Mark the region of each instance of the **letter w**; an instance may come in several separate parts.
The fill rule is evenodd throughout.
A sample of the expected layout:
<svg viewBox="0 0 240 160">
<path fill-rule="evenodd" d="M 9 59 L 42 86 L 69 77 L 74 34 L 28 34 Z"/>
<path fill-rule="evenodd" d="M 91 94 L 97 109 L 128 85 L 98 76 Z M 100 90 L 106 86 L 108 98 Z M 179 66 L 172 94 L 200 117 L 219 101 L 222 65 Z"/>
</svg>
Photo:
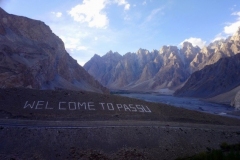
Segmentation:
<svg viewBox="0 0 240 160">
<path fill-rule="evenodd" d="M 24 107 L 24 109 L 28 107 L 30 107 L 32 110 L 34 107 L 35 102 L 34 100 L 32 106 L 30 103 L 29 104 L 27 100 Z"/>
</svg>

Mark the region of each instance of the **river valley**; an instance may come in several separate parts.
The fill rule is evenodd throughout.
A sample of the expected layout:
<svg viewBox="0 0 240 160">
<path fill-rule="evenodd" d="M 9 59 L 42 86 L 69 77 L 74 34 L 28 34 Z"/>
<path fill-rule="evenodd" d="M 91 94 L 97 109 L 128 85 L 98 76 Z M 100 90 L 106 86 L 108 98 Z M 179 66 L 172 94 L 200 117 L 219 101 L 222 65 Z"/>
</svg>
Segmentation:
<svg viewBox="0 0 240 160">
<path fill-rule="evenodd" d="M 177 97 L 170 95 L 163 95 L 155 93 L 121 93 L 117 95 L 133 98 L 140 99 L 142 100 L 151 102 L 168 104 L 177 107 L 179 107 L 187 109 L 194 110 L 202 112 L 220 115 L 225 116 L 232 117 L 240 119 L 240 115 L 239 113 L 240 111 L 238 111 L 233 107 L 229 105 L 220 104 L 216 103 L 209 102 L 199 99 L 195 98 Z"/>
</svg>

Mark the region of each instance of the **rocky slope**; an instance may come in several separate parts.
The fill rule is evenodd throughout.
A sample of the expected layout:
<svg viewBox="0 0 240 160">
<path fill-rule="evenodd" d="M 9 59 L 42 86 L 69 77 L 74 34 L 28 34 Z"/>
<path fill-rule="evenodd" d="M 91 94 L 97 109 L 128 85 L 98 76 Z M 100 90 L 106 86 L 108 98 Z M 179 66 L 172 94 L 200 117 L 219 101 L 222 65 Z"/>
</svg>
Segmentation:
<svg viewBox="0 0 240 160">
<path fill-rule="evenodd" d="M 178 95 L 190 97 L 199 97 L 206 98 L 215 96 L 229 91 L 239 86 L 240 84 L 240 54 L 230 57 L 222 58 L 217 62 L 211 65 L 209 65 L 200 70 L 193 73 L 183 87 L 175 92 L 176 95 Z"/>
<path fill-rule="evenodd" d="M 83 90 L 102 92 L 108 92 L 108 90 L 104 87 L 85 71 L 65 50 L 62 40 L 52 32 L 50 28 L 42 22 L 24 17 L 9 14 L 0 8 L 0 88 L 17 87 L 25 87 L 39 89 L 60 89 Z"/>
</svg>

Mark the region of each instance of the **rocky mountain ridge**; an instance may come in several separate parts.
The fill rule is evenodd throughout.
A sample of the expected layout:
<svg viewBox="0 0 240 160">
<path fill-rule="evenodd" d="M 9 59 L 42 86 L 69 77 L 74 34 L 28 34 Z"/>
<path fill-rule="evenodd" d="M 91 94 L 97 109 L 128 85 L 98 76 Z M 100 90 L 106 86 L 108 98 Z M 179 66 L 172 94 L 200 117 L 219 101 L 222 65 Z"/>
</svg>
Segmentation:
<svg viewBox="0 0 240 160">
<path fill-rule="evenodd" d="M 164 90 L 170 90 L 174 91 L 182 87 L 191 74 L 204 68 L 205 66 L 213 64 L 217 62 L 222 58 L 227 57 L 231 57 L 240 52 L 240 28 L 234 35 L 224 40 L 219 40 L 209 44 L 201 49 L 197 46 L 193 46 L 190 42 L 184 42 L 180 49 L 176 46 L 163 46 L 159 51 L 157 50 L 149 51 L 141 48 L 135 53 L 127 53 L 123 56 L 116 52 L 114 53 L 111 51 L 101 57 L 96 55 L 85 64 L 84 68 L 103 85 L 111 89 L 119 89 L 139 91 L 151 91 L 160 92 Z"/>
<path fill-rule="evenodd" d="M 19 87 L 42 89 L 60 89 L 81 90 L 85 90 L 99 92 L 108 92 L 108 90 L 104 87 L 85 71 L 66 51 L 64 47 L 64 44 L 60 38 L 53 33 L 49 27 L 42 22 L 24 17 L 9 14 L 0 8 L 0 81 L 0 88 Z"/>
<path fill-rule="evenodd" d="M 214 64 L 205 66 L 202 70 L 197 71 L 192 74 L 183 87 L 175 92 L 175 95 L 177 95 L 189 97 L 197 97 L 206 98 L 213 97 L 218 95 L 229 91 L 239 86 L 240 84 L 240 51 L 239 54 L 234 55 L 234 56 L 222 58 Z"/>
</svg>

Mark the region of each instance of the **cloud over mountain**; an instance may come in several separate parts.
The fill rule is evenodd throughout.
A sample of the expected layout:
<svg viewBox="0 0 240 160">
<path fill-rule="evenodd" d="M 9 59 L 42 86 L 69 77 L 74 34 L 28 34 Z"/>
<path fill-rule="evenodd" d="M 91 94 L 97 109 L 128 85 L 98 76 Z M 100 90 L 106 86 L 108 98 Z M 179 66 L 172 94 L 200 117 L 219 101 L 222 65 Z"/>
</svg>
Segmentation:
<svg viewBox="0 0 240 160">
<path fill-rule="evenodd" d="M 205 46 L 206 45 L 206 41 L 204 41 L 200 38 L 196 38 L 193 37 L 186 39 L 179 44 L 182 46 L 184 42 L 188 42 L 192 43 L 193 46 L 199 46 L 201 48 Z"/>
</svg>

